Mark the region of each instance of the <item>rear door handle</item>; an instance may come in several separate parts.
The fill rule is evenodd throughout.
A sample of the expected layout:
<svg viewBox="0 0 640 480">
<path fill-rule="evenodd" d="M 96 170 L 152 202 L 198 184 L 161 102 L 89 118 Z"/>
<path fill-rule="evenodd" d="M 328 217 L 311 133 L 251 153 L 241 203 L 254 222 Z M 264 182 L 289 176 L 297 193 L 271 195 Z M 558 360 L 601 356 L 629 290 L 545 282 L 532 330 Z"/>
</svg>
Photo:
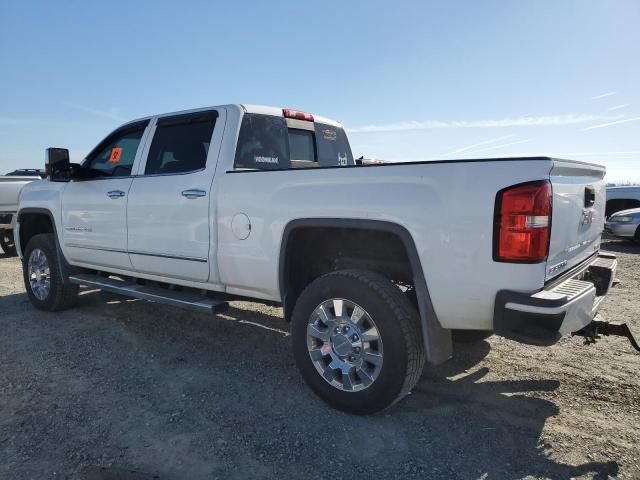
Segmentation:
<svg viewBox="0 0 640 480">
<path fill-rule="evenodd" d="M 188 189 L 181 192 L 183 196 L 189 199 L 193 199 L 206 196 L 206 191 L 198 189 Z"/>
<path fill-rule="evenodd" d="M 125 192 L 120 190 L 115 190 L 107 192 L 107 195 L 112 199 L 120 198 L 125 196 Z"/>
</svg>

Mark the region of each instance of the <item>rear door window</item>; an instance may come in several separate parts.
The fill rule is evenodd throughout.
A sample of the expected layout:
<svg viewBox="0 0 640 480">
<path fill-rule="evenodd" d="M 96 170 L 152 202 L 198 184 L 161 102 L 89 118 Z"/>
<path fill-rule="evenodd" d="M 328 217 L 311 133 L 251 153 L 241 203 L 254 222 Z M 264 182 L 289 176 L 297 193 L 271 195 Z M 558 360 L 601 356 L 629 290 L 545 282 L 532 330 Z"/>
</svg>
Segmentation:
<svg viewBox="0 0 640 480">
<path fill-rule="evenodd" d="M 145 175 L 160 174 L 172 174 L 192 172 L 205 168 L 209 147 L 214 129 L 217 112 L 199 112 L 194 114 L 178 115 L 159 119 L 157 125 L 154 137 L 149 152 L 145 171 Z"/>
</svg>

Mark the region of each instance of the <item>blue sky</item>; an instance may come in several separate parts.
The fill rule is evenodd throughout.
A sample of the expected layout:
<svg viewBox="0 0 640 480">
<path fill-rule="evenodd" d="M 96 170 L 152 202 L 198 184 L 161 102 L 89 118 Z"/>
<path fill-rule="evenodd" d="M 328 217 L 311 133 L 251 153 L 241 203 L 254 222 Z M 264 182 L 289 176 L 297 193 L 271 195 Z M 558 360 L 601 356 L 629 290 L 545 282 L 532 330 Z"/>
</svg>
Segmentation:
<svg viewBox="0 0 640 480">
<path fill-rule="evenodd" d="M 25 2 L 3 2 L 0 8 L 0 173 L 20 167 L 40 167 L 46 146 L 66 146 L 78 162 L 107 132 L 126 120 L 150 114 L 225 103 L 244 102 L 293 107 L 338 119 L 348 128 L 354 154 L 391 160 L 413 160 L 549 154 L 607 164 L 609 181 L 640 181 L 640 4 L 637 0 L 567 1 L 404 1 L 246 2 L 183 1 Z"/>
</svg>

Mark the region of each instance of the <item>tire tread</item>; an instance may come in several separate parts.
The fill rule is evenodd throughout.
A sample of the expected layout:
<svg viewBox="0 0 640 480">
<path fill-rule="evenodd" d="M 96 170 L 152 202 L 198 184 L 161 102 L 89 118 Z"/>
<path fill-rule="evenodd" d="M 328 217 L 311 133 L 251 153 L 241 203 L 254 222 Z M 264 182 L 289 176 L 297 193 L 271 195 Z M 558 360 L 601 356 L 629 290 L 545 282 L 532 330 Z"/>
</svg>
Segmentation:
<svg viewBox="0 0 640 480">
<path fill-rule="evenodd" d="M 55 238 L 53 234 L 47 233 L 35 235 L 30 239 L 25 250 L 23 262 L 23 271 L 25 286 L 33 305 L 39 309 L 52 312 L 64 310 L 73 307 L 77 302 L 79 286 L 68 282 L 63 273 Z M 49 258 L 49 266 L 51 274 L 51 292 L 52 298 L 47 298 L 44 302 L 40 302 L 35 299 L 30 289 L 27 278 L 27 271 L 28 259 L 32 249 L 37 247 L 43 249 Z"/>
<path fill-rule="evenodd" d="M 365 270 L 349 269 L 331 272 L 319 277 L 306 287 L 301 296 L 309 289 L 315 288 L 314 283 L 320 280 L 338 277 L 347 277 L 362 284 L 375 293 L 391 310 L 398 324 L 406 346 L 406 367 L 405 376 L 402 385 L 395 398 L 377 412 L 386 410 L 399 401 L 411 391 L 419 380 L 426 361 L 426 354 L 419 314 L 404 293 L 387 278 L 379 273 Z M 292 315 L 294 319 L 299 316 L 297 304 Z"/>
</svg>

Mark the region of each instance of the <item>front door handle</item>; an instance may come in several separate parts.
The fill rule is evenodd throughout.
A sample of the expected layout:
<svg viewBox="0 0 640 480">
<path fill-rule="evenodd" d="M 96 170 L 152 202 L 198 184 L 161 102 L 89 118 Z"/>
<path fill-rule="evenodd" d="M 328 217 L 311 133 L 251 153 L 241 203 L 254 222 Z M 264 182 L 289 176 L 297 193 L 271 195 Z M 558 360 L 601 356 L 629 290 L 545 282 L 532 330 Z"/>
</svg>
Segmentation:
<svg viewBox="0 0 640 480">
<path fill-rule="evenodd" d="M 181 192 L 182 196 L 183 196 L 189 199 L 193 199 L 206 196 L 206 191 L 198 189 L 188 189 Z"/>
<path fill-rule="evenodd" d="M 125 192 L 120 190 L 115 190 L 107 192 L 107 195 L 110 197 L 108 198 L 115 199 L 120 198 L 125 196 Z"/>
</svg>

